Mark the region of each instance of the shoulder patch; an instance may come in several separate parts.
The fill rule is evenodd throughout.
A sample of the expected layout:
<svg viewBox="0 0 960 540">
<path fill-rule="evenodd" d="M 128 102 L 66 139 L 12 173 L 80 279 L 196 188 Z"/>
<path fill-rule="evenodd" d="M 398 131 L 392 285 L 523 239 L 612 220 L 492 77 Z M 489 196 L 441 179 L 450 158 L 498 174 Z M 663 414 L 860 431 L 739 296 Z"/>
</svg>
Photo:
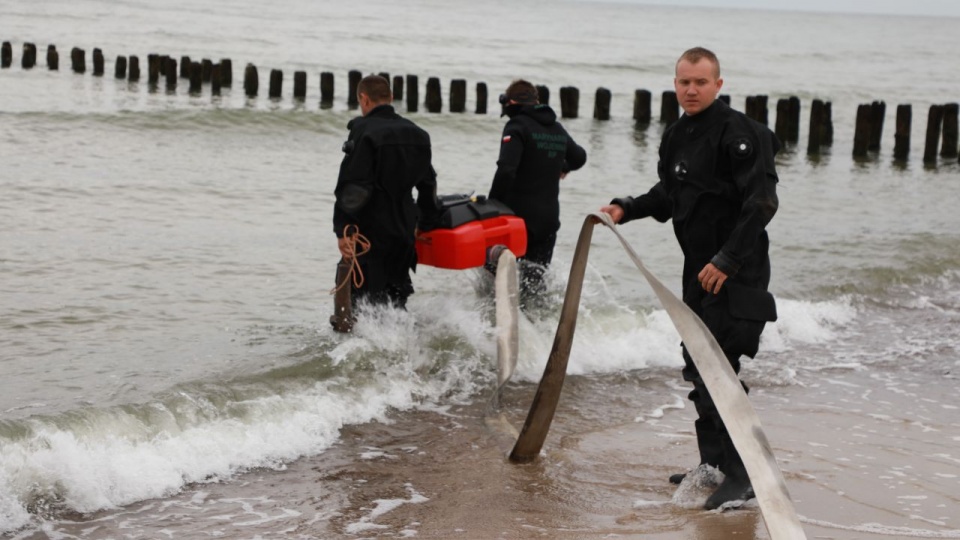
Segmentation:
<svg viewBox="0 0 960 540">
<path fill-rule="evenodd" d="M 509 143 L 511 140 L 511 135 L 507 135 L 502 138 L 502 143 Z"/>
<path fill-rule="evenodd" d="M 750 156 L 753 152 L 753 146 L 751 142 L 745 138 L 740 138 L 734 142 L 733 147 L 733 151 L 736 156 L 740 158 L 745 158 Z"/>
</svg>

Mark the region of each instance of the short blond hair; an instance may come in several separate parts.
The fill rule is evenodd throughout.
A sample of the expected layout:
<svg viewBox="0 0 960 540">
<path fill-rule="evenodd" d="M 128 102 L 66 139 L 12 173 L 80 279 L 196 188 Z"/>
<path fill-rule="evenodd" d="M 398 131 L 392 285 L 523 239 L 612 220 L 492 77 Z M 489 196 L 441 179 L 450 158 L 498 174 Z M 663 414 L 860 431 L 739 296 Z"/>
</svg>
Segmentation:
<svg viewBox="0 0 960 540">
<path fill-rule="evenodd" d="M 720 79 L 720 63 L 714 52 L 702 47 L 695 47 L 685 51 L 676 62 L 677 66 L 681 61 L 685 60 L 693 64 L 705 59 L 713 64 L 715 69 L 715 78 Z"/>
</svg>

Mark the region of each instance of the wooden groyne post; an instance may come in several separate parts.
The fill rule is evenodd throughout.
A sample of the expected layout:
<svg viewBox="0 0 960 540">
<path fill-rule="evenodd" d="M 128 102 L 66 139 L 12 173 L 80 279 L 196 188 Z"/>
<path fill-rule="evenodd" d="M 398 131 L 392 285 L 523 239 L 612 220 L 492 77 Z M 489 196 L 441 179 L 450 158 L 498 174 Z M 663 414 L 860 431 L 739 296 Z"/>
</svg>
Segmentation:
<svg viewBox="0 0 960 540">
<path fill-rule="evenodd" d="M 549 88 L 545 85 L 536 85 L 535 87 L 537 91 L 538 99 L 539 104 L 550 105 L 550 92 Z"/>
<path fill-rule="evenodd" d="M 442 101 L 440 81 L 438 77 L 429 77 L 426 84 L 425 106 L 428 112 L 433 113 L 440 113 L 442 110 Z"/>
<path fill-rule="evenodd" d="M 304 71 L 296 71 L 294 74 L 294 85 L 293 96 L 295 100 L 305 101 L 307 89 L 307 73 Z"/>
<path fill-rule="evenodd" d="M 272 69 L 270 75 L 268 91 L 268 95 L 270 99 L 278 99 L 282 96 L 283 74 L 282 70 L 276 69 Z"/>
<path fill-rule="evenodd" d="M 46 59 L 48 70 L 53 71 L 59 71 L 59 54 L 54 44 L 49 44 L 47 50 Z"/>
<path fill-rule="evenodd" d="M 192 95 L 197 96 L 202 93 L 202 72 L 203 70 L 202 63 L 197 61 L 191 61 L 189 68 L 189 93 Z M 256 96 L 258 88 L 258 81 L 256 78 L 256 68 L 254 68 L 255 86 L 253 96 Z"/>
<path fill-rule="evenodd" d="M 951 159 L 958 157 L 958 112 L 960 112 L 960 106 L 956 102 L 943 105 L 942 142 L 940 155 L 942 158 Z"/>
<path fill-rule="evenodd" d="M 451 81 L 450 88 L 450 113 L 463 113 L 466 109 L 466 80 L 462 79 L 455 79 Z"/>
<path fill-rule="evenodd" d="M 579 102 L 579 89 L 571 86 L 561 87 L 559 92 L 560 96 L 561 110 L 561 118 L 578 118 Z"/>
<path fill-rule="evenodd" d="M 932 105 L 929 110 L 925 143 L 925 147 L 923 160 L 925 164 L 935 164 L 937 159 L 937 151 L 940 135 L 943 118 L 943 105 Z"/>
<path fill-rule="evenodd" d="M 9 41 L 4 41 L 0 47 L 0 67 L 5 68 L 11 67 L 12 63 L 12 45 Z"/>
<path fill-rule="evenodd" d="M 897 108 L 896 118 L 895 139 L 894 156 L 895 160 L 903 162 L 907 161 L 910 149 L 912 117 L 912 106 L 908 104 L 900 104 Z"/>
<path fill-rule="evenodd" d="M 750 118 L 764 125 L 768 125 L 768 96 L 764 95 L 756 95 L 754 96 L 747 96 L 745 103 L 745 114 Z"/>
<path fill-rule="evenodd" d="M 799 138 L 800 112 L 800 103 L 799 98 L 795 97 L 783 98 L 777 101 L 777 117 L 775 127 L 775 133 L 781 142 L 785 142 L 797 143 Z"/>
<path fill-rule="evenodd" d="M 321 72 L 320 77 L 320 96 L 321 94 L 320 105 L 321 109 L 331 108 L 333 106 L 334 96 L 334 74 L 331 72 Z"/>
<path fill-rule="evenodd" d="M 114 75 L 116 79 L 125 79 L 127 72 L 127 58 L 121 55 L 116 58 L 115 62 L 115 66 Z"/>
<path fill-rule="evenodd" d="M 256 66 L 251 63 L 248 63 L 245 69 L 244 78 L 244 91 L 246 96 L 252 98 L 257 96 L 259 87 L 259 80 Z"/>
<path fill-rule="evenodd" d="M 131 55 L 129 58 L 128 81 L 133 82 L 139 81 L 140 75 L 139 58 L 135 55 Z"/>
<path fill-rule="evenodd" d="M 105 67 L 104 56 L 100 48 L 94 48 L 92 53 L 93 69 L 93 76 L 103 76 Z"/>
<path fill-rule="evenodd" d="M 348 97 L 347 101 L 349 109 L 356 109 L 359 105 L 357 93 L 357 89 L 362 77 L 362 73 L 357 70 L 352 70 L 348 72 Z"/>
<path fill-rule="evenodd" d="M 221 62 L 212 66 L 211 81 L 211 96 L 220 96 L 221 94 L 223 83 L 223 70 Z"/>
<path fill-rule="evenodd" d="M 652 101 L 652 95 L 650 91 L 642 89 L 635 90 L 633 114 L 633 118 L 638 125 L 644 126 L 649 124 L 652 119 L 651 105 Z"/>
<path fill-rule="evenodd" d="M 32 69 L 36 64 L 36 45 L 32 43 L 24 43 L 21 63 L 22 69 Z"/>
<path fill-rule="evenodd" d="M 85 50 L 75 47 L 71 51 L 71 58 L 72 70 L 76 73 L 83 73 L 86 71 L 85 58 Z"/>
<path fill-rule="evenodd" d="M 601 120 L 610 120 L 610 109 L 612 97 L 611 90 L 601 87 L 596 90 L 595 97 L 594 119 Z"/>
<path fill-rule="evenodd" d="M 670 125 L 679 119 L 679 105 L 678 98 L 675 91 L 669 90 L 662 93 L 660 119 L 660 123 L 667 125 Z"/>
<path fill-rule="evenodd" d="M 406 77 L 406 106 L 407 112 L 417 112 L 419 100 L 419 89 L 418 76 L 408 74 Z"/>
<path fill-rule="evenodd" d="M 475 114 L 487 114 L 488 96 L 488 89 L 485 82 L 478 82 L 476 85 L 476 105 Z"/>
<path fill-rule="evenodd" d="M 811 106 L 811 110 L 809 127 L 807 155 L 819 155 L 821 151 L 821 147 L 823 143 L 824 127 L 825 114 L 824 113 L 825 108 L 823 100 L 817 99 L 813 99 Z"/>
<path fill-rule="evenodd" d="M 394 75 L 392 83 L 392 93 L 394 101 L 402 101 L 404 94 L 404 80 L 403 76 L 399 75 Z"/>
<path fill-rule="evenodd" d="M 886 108 L 885 102 L 881 101 L 875 101 L 871 103 L 870 116 L 870 137 L 868 146 L 868 150 L 878 152 L 881 147 L 882 134 Z"/>
<path fill-rule="evenodd" d="M 867 104 L 860 104 L 857 109 L 853 149 L 853 156 L 856 158 L 865 158 L 867 155 L 871 132 L 871 124 L 872 114 L 871 105 Z"/>
<path fill-rule="evenodd" d="M 166 88 L 169 90 L 175 90 L 177 85 L 178 77 L 177 60 L 167 56 L 164 61 L 164 76 L 166 80 Z"/>
</svg>

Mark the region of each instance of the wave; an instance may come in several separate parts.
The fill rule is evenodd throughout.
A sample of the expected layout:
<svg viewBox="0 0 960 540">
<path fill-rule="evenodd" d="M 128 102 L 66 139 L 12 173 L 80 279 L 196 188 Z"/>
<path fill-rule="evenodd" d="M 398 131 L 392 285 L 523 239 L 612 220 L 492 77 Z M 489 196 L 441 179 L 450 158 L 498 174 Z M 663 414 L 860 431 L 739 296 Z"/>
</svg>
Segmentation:
<svg viewBox="0 0 960 540">
<path fill-rule="evenodd" d="M 389 420 L 390 411 L 464 403 L 484 398 L 496 379 L 492 301 L 479 297 L 473 302 L 444 295 L 418 295 L 410 313 L 375 309 L 362 315 L 353 335 L 340 336 L 325 328 L 318 329 L 300 349 L 290 354 L 288 365 L 266 371 L 218 381 L 201 381 L 177 386 L 145 402 L 105 408 L 94 407 L 0 423 L 0 531 L 11 531 L 74 513 L 88 513 L 176 493 L 189 484 L 221 481 L 248 470 L 262 467 L 280 469 L 296 458 L 322 453 L 338 440 L 340 429 L 346 425 Z M 664 311 L 612 303 L 599 290 L 588 291 L 569 367 L 569 374 L 587 376 L 680 366 L 679 339 Z M 852 318 L 849 301 L 813 302 L 782 300 L 782 318 L 774 327 L 772 349 L 782 350 L 831 337 Z M 556 325 L 553 307 L 521 317 L 521 353 L 514 384 L 529 385 L 539 380 L 548 355 Z"/>
</svg>

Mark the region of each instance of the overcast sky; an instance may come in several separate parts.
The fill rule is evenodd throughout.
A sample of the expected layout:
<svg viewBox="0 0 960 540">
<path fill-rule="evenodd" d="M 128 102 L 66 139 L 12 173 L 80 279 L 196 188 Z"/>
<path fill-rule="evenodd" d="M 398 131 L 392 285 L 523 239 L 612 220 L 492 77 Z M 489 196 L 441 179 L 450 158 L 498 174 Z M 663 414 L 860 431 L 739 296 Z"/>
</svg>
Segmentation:
<svg viewBox="0 0 960 540">
<path fill-rule="evenodd" d="M 855 13 L 870 13 L 960 17 L 960 0 L 618 0 L 641 4 L 686 5 L 733 8 L 742 8 Z"/>
</svg>

